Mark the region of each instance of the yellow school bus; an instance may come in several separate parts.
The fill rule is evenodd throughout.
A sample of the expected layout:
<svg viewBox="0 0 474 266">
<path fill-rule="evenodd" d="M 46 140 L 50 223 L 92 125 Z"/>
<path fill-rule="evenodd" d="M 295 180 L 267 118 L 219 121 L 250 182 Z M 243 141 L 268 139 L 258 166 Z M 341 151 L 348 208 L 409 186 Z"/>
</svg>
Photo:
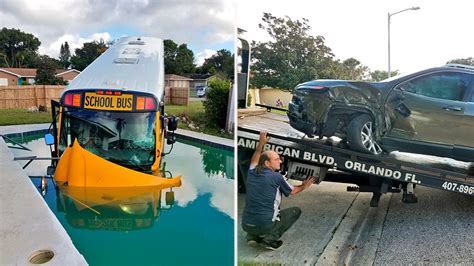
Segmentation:
<svg viewBox="0 0 474 266">
<path fill-rule="evenodd" d="M 161 39 L 146 37 L 125 37 L 116 42 L 92 63 L 66 87 L 60 98 L 60 102 L 53 103 L 53 110 L 56 156 L 60 157 L 54 176 L 56 182 L 76 186 L 125 186 L 148 185 L 154 184 L 145 177 L 159 170 L 164 152 L 165 134 L 170 145 L 174 142 L 174 132 L 178 122 L 172 117 L 164 117 L 164 70 L 163 43 Z"/>
</svg>

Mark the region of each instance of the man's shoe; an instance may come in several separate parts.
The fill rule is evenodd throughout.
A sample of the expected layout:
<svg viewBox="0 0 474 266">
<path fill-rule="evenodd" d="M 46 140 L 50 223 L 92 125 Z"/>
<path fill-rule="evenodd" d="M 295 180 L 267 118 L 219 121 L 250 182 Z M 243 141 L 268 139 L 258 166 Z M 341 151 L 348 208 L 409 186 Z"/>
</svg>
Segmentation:
<svg viewBox="0 0 474 266">
<path fill-rule="evenodd" d="M 256 247 L 262 242 L 263 238 L 259 237 L 255 239 L 251 239 L 247 241 L 247 244 L 252 247 Z"/>
<path fill-rule="evenodd" d="M 283 243 L 284 242 L 280 240 L 270 241 L 263 240 L 262 245 L 264 248 L 272 250 L 276 250 L 280 247 L 281 247 Z"/>
<path fill-rule="evenodd" d="M 258 245 L 258 242 L 257 241 L 252 239 L 253 240 L 248 240 L 247 242 L 248 246 L 255 247 L 259 246 Z"/>
</svg>

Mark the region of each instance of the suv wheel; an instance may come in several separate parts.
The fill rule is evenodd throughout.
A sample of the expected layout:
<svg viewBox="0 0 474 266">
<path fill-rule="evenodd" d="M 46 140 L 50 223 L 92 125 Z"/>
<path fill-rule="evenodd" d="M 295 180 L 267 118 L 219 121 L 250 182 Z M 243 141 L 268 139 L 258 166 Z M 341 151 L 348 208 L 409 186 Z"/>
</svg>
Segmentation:
<svg viewBox="0 0 474 266">
<path fill-rule="evenodd" d="M 366 114 L 358 116 L 351 121 L 348 126 L 347 138 L 349 146 L 351 149 L 367 153 L 378 155 L 382 153 L 382 149 L 380 145 L 376 142 L 375 137 L 375 126 L 373 121 L 371 117 Z"/>
</svg>

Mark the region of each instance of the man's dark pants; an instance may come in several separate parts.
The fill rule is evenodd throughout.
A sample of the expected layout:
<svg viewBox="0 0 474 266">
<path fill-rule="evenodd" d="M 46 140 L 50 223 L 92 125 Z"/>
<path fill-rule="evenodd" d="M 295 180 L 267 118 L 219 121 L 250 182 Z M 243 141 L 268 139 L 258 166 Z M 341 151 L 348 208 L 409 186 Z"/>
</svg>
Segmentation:
<svg viewBox="0 0 474 266">
<path fill-rule="evenodd" d="M 242 224 L 243 230 L 247 232 L 247 241 L 254 240 L 258 240 L 259 238 L 263 238 L 263 240 L 268 242 L 273 241 L 279 240 L 282 235 L 297 221 L 301 214 L 301 209 L 297 207 L 292 207 L 280 211 L 280 221 L 276 221 L 271 224 L 261 226 L 245 224 Z"/>
</svg>

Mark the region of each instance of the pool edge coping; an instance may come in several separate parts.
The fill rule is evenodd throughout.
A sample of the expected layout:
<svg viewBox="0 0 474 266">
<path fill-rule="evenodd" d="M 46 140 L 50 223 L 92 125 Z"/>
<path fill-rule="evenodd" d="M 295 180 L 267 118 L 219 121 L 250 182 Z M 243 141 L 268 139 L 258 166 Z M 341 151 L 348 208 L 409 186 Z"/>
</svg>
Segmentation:
<svg viewBox="0 0 474 266">
<path fill-rule="evenodd" d="M 0 137 L 0 164 L 3 170 L 0 179 L 2 186 L 0 186 L 0 196 L 2 217 L 8 217 L 8 219 L 3 218 L 0 227 L 0 239 L 2 254 L 0 263 L 10 265 L 24 265 L 28 264 L 28 260 L 34 252 L 41 250 L 52 250 L 55 255 L 51 261 L 47 262 L 48 265 L 89 265 L 84 257 L 75 246 L 71 238 L 63 226 L 46 203 L 39 193 L 34 193 L 37 189 L 28 177 L 26 173 L 19 163 L 13 160 L 14 156 L 4 139 Z M 34 221 L 33 225 L 25 222 L 26 217 L 33 217 Z M 14 198 L 14 204 L 7 204 L 12 202 Z M 18 192 L 25 193 L 20 195 Z"/>
</svg>

